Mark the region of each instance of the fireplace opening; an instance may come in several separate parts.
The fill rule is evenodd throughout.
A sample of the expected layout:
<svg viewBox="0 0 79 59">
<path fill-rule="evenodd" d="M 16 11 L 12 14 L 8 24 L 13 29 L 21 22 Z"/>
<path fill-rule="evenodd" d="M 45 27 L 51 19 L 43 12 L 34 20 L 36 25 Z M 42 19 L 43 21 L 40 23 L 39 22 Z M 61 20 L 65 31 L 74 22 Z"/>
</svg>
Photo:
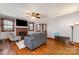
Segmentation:
<svg viewBox="0 0 79 59">
<path fill-rule="evenodd" d="M 19 36 L 25 36 L 26 34 L 26 32 L 19 32 Z"/>
<path fill-rule="evenodd" d="M 24 39 L 24 36 L 26 36 L 26 32 L 19 32 L 19 36 L 21 36 L 21 39 Z"/>
</svg>

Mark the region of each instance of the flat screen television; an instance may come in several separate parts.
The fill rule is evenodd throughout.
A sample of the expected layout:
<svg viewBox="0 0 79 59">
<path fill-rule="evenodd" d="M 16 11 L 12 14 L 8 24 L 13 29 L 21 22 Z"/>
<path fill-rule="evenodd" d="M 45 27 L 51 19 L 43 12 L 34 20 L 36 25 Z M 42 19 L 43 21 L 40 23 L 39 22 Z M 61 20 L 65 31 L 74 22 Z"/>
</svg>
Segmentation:
<svg viewBox="0 0 79 59">
<path fill-rule="evenodd" d="M 16 26 L 27 26 L 28 25 L 27 21 L 18 19 L 16 19 Z"/>
</svg>

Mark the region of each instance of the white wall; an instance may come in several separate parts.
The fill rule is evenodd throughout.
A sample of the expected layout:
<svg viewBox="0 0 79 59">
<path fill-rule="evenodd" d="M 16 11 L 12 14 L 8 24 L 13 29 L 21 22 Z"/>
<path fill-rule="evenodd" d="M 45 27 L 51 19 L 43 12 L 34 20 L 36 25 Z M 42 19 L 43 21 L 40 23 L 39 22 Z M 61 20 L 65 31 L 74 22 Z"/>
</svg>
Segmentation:
<svg viewBox="0 0 79 59">
<path fill-rule="evenodd" d="M 8 35 L 6 34 L 10 33 L 14 33 L 15 35 L 15 32 L 1 32 L 1 39 L 7 39 L 8 37 Z"/>
<path fill-rule="evenodd" d="M 63 15 L 58 17 L 52 18 L 50 18 L 44 21 L 38 22 L 41 23 L 47 23 L 47 29 L 48 35 L 49 37 L 53 37 L 55 36 L 51 33 L 55 32 L 59 32 L 60 37 L 61 36 L 64 36 L 71 37 L 71 27 L 68 25 L 75 22 L 75 21 L 79 21 L 79 12 L 74 12 L 76 13 L 72 13 L 67 15 Z M 79 27 L 77 26 L 75 27 L 74 28 L 74 38 L 73 36 L 74 42 L 79 42 Z"/>
</svg>

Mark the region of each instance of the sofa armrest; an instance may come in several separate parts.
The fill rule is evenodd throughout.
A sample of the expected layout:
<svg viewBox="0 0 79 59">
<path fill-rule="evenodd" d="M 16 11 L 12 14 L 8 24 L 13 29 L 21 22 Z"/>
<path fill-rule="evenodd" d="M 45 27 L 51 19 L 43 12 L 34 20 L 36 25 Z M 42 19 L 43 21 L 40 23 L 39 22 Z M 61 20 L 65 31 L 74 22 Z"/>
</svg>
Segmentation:
<svg viewBox="0 0 79 59">
<path fill-rule="evenodd" d="M 24 37 L 24 42 L 25 46 L 31 47 L 31 42 L 30 37 L 26 37 L 28 36 Z"/>
</svg>

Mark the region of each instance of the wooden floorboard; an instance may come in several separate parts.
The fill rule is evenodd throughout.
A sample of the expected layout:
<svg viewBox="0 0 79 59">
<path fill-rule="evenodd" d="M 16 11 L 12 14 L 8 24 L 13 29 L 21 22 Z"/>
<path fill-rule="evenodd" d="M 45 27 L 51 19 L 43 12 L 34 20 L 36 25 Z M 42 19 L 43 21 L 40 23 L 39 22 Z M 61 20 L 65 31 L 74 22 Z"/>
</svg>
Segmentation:
<svg viewBox="0 0 79 59">
<path fill-rule="evenodd" d="M 10 43 L 7 41 L 6 40 L 3 44 L 3 48 L 0 52 L 0 55 L 79 55 L 79 44 L 72 45 L 66 44 L 56 41 L 52 39 L 48 39 L 47 44 L 44 44 L 39 47 L 36 49 L 32 51 L 31 50 L 27 48 L 19 49 L 15 43 L 15 42 Z"/>
</svg>

